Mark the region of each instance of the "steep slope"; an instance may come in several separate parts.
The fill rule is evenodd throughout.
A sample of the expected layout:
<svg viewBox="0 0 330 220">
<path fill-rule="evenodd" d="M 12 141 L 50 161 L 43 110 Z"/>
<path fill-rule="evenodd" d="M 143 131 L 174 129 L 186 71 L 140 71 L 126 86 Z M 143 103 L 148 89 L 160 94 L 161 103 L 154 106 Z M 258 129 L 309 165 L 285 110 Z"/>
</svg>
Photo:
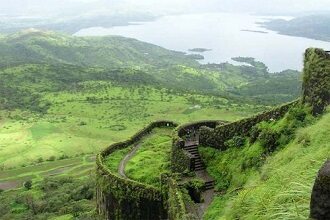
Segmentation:
<svg viewBox="0 0 330 220">
<path fill-rule="evenodd" d="M 216 149 L 202 148 L 203 155 L 209 166 L 209 170 L 218 180 L 218 190 L 225 190 L 223 195 L 217 197 L 205 215 L 205 219 L 307 219 L 309 214 L 309 206 L 312 187 L 318 170 L 326 159 L 330 156 L 330 131 L 328 127 L 330 120 L 330 112 L 319 118 L 306 118 L 304 123 L 296 119 L 292 118 L 294 114 L 291 112 L 283 119 L 277 123 L 273 123 L 260 125 L 264 131 L 268 130 L 281 131 L 282 135 L 278 140 L 277 150 L 273 153 L 265 153 L 265 140 L 261 136 L 254 144 L 248 139 L 244 147 L 237 149 L 230 149 L 222 153 L 218 153 Z M 292 135 L 288 135 L 288 126 L 292 128 L 296 127 Z M 294 117 L 301 117 L 301 112 Z M 300 127 L 305 124 L 304 128 Z M 285 129 L 286 133 L 282 131 Z"/>
</svg>

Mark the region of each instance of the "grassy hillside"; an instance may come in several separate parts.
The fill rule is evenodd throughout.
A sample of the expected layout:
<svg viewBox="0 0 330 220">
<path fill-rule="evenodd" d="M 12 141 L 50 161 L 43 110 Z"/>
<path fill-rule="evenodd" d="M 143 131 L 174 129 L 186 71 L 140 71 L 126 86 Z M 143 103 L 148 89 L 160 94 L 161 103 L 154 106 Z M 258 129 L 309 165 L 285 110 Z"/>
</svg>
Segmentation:
<svg viewBox="0 0 330 220">
<path fill-rule="evenodd" d="M 37 84 L 37 87 L 44 86 L 42 91 L 55 89 L 72 88 L 73 84 L 87 80 L 112 80 L 137 84 L 143 83 L 162 88 L 167 88 L 184 91 L 191 91 L 224 96 L 237 99 L 236 89 L 242 86 L 254 85 L 257 81 L 269 81 L 268 85 L 272 91 L 279 89 L 276 85 L 279 81 L 277 76 L 268 72 L 265 65 L 250 58 L 242 58 L 253 62 L 253 66 L 234 66 L 229 64 L 211 65 L 201 65 L 196 61 L 182 53 L 168 50 L 161 47 L 131 39 L 116 36 L 100 37 L 74 37 L 67 35 L 31 29 L 0 38 L 0 76 L 0 83 L 7 93 L 26 93 L 33 93 L 33 99 L 38 99 L 36 92 L 40 93 L 40 90 L 34 91 L 28 91 L 29 85 L 25 85 L 25 89 L 19 88 L 21 82 Z M 276 102 L 289 101 L 295 98 L 300 83 L 296 80 L 291 80 L 279 92 L 280 96 L 285 97 Z M 298 74 L 294 71 L 284 71 L 281 75 L 292 79 Z M 266 104 L 275 104 L 266 99 L 260 99 Z M 255 101 L 254 97 L 249 94 L 245 99 L 251 99 Z M 14 80 L 20 84 L 14 86 L 10 83 Z M 289 88 L 294 88 L 294 93 L 287 93 Z M 57 85 L 53 84 L 60 84 L 61 88 Z"/>
<path fill-rule="evenodd" d="M 34 29 L 27 29 L 27 30 L 13 34 L 7 36 L 0 41 L 1 55 L 3 58 L 0 63 L 1 65 L 5 65 L 13 63 L 45 63 L 49 64 L 62 63 L 83 66 L 116 67 L 139 65 L 150 65 L 159 64 L 166 65 L 172 63 L 180 64 L 185 63 L 197 63 L 187 57 L 183 53 L 171 51 L 160 47 L 132 39 L 117 36 L 105 37 L 74 37 L 67 35 L 51 32 L 46 32 Z"/>
<path fill-rule="evenodd" d="M 293 109 L 284 118 L 277 122 L 263 122 L 254 129 L 256 135 L 251 134 L 251 138 L 241 137 L 243 141 L 237 142 L 233 141 L 233 147 L 223 152 L 219 152 L 211 148 L 206 147 L 201 150 L 208 167 L 209 172 L 217 179 L 217 188 L 219 194 L 212 203 L 204 217 L 206 219 L 307 219 L 309 214 L 309 204 L 312 187 L 318 170 L 326 159 L 330 156 L 329 134 L 330 112 L 321 117 L 315 118 L 308 114 L 308 110 Z"/>
<path fill-rule="evenodd" d="M 231 120 L 243 117 L 267 108 L 263 105 L 271 103 L 262 101 L 256 104 L 253 96 L 258 96 L 258 92 L 253 90 L 255 83 L 267 79 L 269 88 L 276 85 L 277 78 L 266 72 L 260 63 L 254 67 L 238 67 L 228 64 L 199 66 L 196 61 L 192 60 L 181 53 L 171 51 L 149 44 L 130 39 L 119 37 L 91 38 L 80 38 L 48 32 L 29 30 L 0 38 L 0 51 L 2 58 L 0 62 L 0 89 L 1 93 L 0 102 L 1 115 L 0 134 L 3 149 L 0 153 L 0 164 L 6 167 L 34 164 L 40 156 L 44 161 L 52 156 L 60 157 L 62 155 L 74 156 L 78 150 L 81 153 L 94 153 L 106 145 L 123 139 L 150 121 L 164 118 L 180 122 L 184 122 L 196 120 L 221 118 Z M 290 83 L 281 88 L 279 92 L 288 99 L 293 99 L 295 94 Z M 278 77 L 283 81 L 291 72 Z M 21 155 L 14 155 L 17 150 L 21 151 Z M 245 91 L 247 87 L 252 92 Z M 235 92 L 239 87 L 241 92 Z M 280 98 L 279 102 L 286 100 Z M 297 83 L 292 79 L 292 84 Z M 263 69 L 262 74 L 258 73 Z"/>
</svg>

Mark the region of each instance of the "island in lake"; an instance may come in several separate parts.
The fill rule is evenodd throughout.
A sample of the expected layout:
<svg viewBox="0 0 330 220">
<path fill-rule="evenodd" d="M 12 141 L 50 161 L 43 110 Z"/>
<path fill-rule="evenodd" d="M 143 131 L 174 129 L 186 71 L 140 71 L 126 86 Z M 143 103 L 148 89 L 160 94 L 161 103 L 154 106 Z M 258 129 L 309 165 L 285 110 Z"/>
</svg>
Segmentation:
<svg viewBox="0 0 330 220">
<path fill-rule="evenodd" d="M 252 30 L 244 29 L 240 30 L 246 32 L 260 33 L 264 34 L 268 34 L 268 32 L 264 31 Z"/>
<path fill-rule="evenodd" d="M 204 56 L 199 54 L 188 54 L 187 56 L 192 59 L 199 60 L 203 60 L 204 58 Z"/>
<path fill-rule="evenodd" d="M 189 49 L 190 52 L 198 52 L 202 53 L 207 51 L 211 51 L 211 49 L 201 48 L 192 48 L 194 49 Z"/>
</svg>

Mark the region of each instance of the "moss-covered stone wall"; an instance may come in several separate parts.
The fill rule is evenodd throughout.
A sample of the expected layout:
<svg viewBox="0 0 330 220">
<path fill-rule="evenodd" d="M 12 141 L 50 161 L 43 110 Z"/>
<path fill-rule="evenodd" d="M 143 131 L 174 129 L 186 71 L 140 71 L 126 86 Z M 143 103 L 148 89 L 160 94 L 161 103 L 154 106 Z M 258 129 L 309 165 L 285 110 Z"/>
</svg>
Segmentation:
<svg viewBox="0 0 330 220">
<path fill-rule="evenodd" d="M 249 134 L 250 129 L 254 126 L 262 121 L 276 120 L 284 116 L 290 108 L 298 103 L 298 100 L 289 103 L 278 107 L 270 111 L 267 111 L 257 115 L 230 123 L 228 124 L 220 125 L 213 129 L 205 126 L 200 128 L 199 137 L 200 145 L 207 146 L 215 148 L 222 150 L 226 150 L 225 142 L 231 139 L 235 136 L 245 135 Z"/>
<path fill-rule="evenodd" d="M 186 209 L 182 193 L 178 185 L 176 180 L 174 178 L 170 178 L 168 181 L 168 218 L 171 220 L 187 220 L 188 218 L 188 213 Z"/>
<path fill-rule="evenodd" d="M 324 111 L 326 106 L 330 104 L 330 54 L 321 49 L 310 48 L 306 50 L 304 59 L 303 89 L 303 102 L 312 106 L 312 110 L 314 115 L 320 114 Z"/>
<path fill-rule="evenodd" d="M 137 182 L 133 180 L 120 177 L 117 173 L 112 173 L 103 162 L 105 157 L 115 151 L 129 146 L 140 140 L 144 136 L 151 132 L 155 127 L 177 127 L 176 123 L 168 121 L 158 121 L 152 123 L 143 129 L 141 130 L 128 140 L 124 142 L 114 144 L 110 146 L 97 155 L 96 162 L 97 166 L 96 171 L 96 191 L 97 209 L 99 214 L 106 219 L 139 219 L 144 220 L 153 219 L 167 219 L 166 201 L 167 197 L 167 192 L 163 192 L 159 189 L 149 185 Z"/>
</svg>

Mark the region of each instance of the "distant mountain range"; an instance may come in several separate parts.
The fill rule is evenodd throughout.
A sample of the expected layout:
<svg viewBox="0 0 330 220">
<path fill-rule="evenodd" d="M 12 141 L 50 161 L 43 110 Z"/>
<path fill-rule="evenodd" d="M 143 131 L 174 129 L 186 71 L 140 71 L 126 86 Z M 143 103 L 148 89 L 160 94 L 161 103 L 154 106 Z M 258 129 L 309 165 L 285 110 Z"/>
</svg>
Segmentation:
<svg viewBox="0 0 330 220">
<path fill-rule="evenodd" d="M 313 15 L 298 17 L 289 21 L 281 19 L 277 19 L 263 23 L 261 24 L 268 29 L 279 32 L 280 34 L 304 37 L 319 40 L 326 41 L 330 41 L 330 15 L 326 14 L 320 14 L 318 15 Z"/>
</svg>

